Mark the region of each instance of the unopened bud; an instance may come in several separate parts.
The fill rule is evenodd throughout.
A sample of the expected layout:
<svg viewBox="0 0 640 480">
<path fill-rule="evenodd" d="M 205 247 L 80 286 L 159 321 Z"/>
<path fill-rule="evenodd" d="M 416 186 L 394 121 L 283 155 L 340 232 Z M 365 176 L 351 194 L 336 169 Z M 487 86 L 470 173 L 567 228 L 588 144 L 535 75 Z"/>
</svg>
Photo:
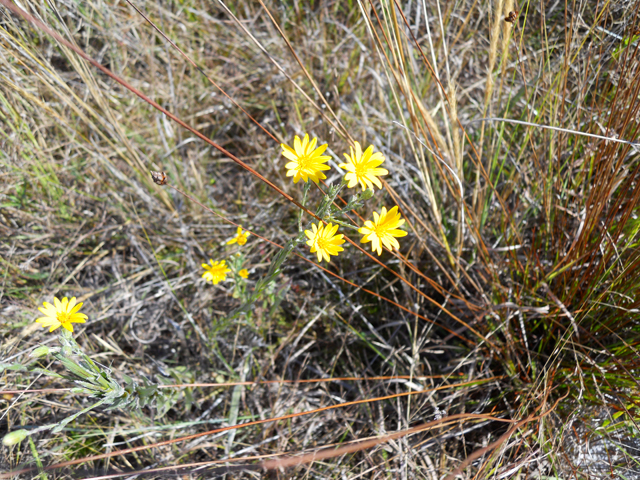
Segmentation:
<svg viewBox="0 0 640 480">
<path fill-rule="evenodd" d="M 371 188 L 367 188 L 361 195 L 361 200 L 366 200 L 370 199 L 373 195 L 374 193 L 372 189 Z"/>
<path fill-rule="evenodd" d="M 10 433 L 4 436 L 2 442 L 4 446 L 11 446 L 19 443 L 27 437 L 29 433 L 26 429 L 20 429 L 22 430 L 17 430 Z"/>
<path fill-rule="evenodd" d="M 45 356 L 49 354 L 51 350 L 50 347 L 45 346 L 41 346 L 36 348 L 29 354 L 30 357 L 35 358 L 40 358 Z"/>
</svg>

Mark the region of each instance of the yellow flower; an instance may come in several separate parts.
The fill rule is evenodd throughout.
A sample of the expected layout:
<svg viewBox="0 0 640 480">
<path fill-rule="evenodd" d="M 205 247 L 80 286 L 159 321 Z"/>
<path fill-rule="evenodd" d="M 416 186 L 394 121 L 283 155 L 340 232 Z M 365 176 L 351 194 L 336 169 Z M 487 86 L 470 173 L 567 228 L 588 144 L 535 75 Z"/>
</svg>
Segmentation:
<svg viewBox="0 0 640 480">
<path fill-rule="evenodd" d="M 207 281 L 211 281 L 215 285 L 222 281 L 226 280 L 227 273 L 231 271 L 227 266 L 225 260 L 218 261 L 214 262 L 211 258 L 210 261 L 211 266 L 202 263 L 202 267 L 206 270 L 202 277 Z"/>
<path fill-rule="evenodd" d="M 249 275 L 249 273 L 247 269 L 241 269 L 238 273 L 239 276 L 244 279 L 247 279 Z"/>
<path fill-rule="evenodd" d="M 70 301 L 66 296 L 61 301 L 56 297 L 54 297 L 54 305 L 47 302 L 43 302 L 44 307 L 37 308 L 46 316 L 34 320 L 44 327 L 50 327 L 50 332 L 62 326 L 70 332 L 74 332 L 72 323 L 84 323 L 88 316 L 78 312 L 84 303 L 81 302 L 76 304 L 76 297 L 72 297 Z"/>
<path fill-rule="evenodd" d="M 351 155 L 343 154 L 349 163 L 340 164 L 339 167 L 346 170 L 345 179 L 349 182 L 347 186 L 352 189 L 359 182 L 364 192 L 368 186 L 372 191 L 374 183 L 380 190 L 383 186 L 377 176 L 386 175 L 389 173 L 385 168 L 376 168 L 383 163 L 385 159 L 382 153 L 378 152 L 373 153 L 373 145 L 369 146 L 363 153 L 359 142 L 355 141 L 355 152 L 353 147 L 349 147 Z"/>
<path fill-rule="evenodd" d="M 391 208 L 388 212 L 384 206 L 379 214 L 373 211 L 374 221 L 369 220 L 365 221 L 365 225 L 357 231 L 365 236 L 361 240 L 362 243 L 372 242 L 372 251 L 376 251 L 380 256 L 382 252 L 382 245 L 391 250 L 395 249 L 398 250 L 400 246 L 398 242 L 394 237 L 403 237 L 407 235 L 406 231 L 398 229 L 405 221 L 398 212 L 398 206 Z"/>
<path fill-rule="evenodd" d="M 321 172 L 331 169 L 326 163 L 330 158 L 330 156 L 322 155 L 327 147 L 327 143 L 316 148 L 317 138 L 313 138 L 309 143 L 309 135 L 305 134 L 303 141 L 296 135 L 294 139 L 294 149 L 282 143 L 282 155 L 291 161 L 284 166 L 288 170 L 286 176 L 289 177 L 293 176 L 294 183 L 297 183 L 301 178 L 306 182 L 310 179 L 317 183 L 327 177 Z"/>
<path fill-rule="evenodd" d="M 230 240 L 225 243 L 229 245 L 236 243 L 241 246 L 245 245 L 247 243 L 247 239 L 250 234 L 248 231 L 242 232 L 242 227 L 238 227 L 237 230 L 236 236 Z"/>
<path fill-rule="evenodd" d="M 313 231 L 305 230 L 305 235 L 310 239 L 305 243 L 311 247 L 310 252 L 317 253 L 318 262 L 321 262 L 323 257 L 328 263 L 331 255 L 337 256 L 339 252 L 345 250 L 340 245 L 344 244 L 343 234 L 336 234 L 339 225 L 326 224 L 326 226 L 319 222 L 318 225 L 312 224 Z"/>
</svg>

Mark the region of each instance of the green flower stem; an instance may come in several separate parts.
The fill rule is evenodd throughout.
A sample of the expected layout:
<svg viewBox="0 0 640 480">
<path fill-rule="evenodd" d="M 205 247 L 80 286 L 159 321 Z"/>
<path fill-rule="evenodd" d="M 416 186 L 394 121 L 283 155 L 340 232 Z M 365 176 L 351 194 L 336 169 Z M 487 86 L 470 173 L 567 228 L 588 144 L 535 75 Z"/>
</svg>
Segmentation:
<svg viewBox="0 0 640 480">
<path fill-rule="evenodd" d="M 312 184 L 312 182 L 306 182 L 304 187 L 303 190 L 302 206 L 306 206 L 306 202 L 308 193 Z M 299 217 L 298 221 L 299 229 L 299 233 L 302 233 L 303 229 L 302 228 L 302 218 L 304 211 L 301 209 L 299 212 Z"/>
<path fill-rule="evenodd" d="M 330 186 L 329 190 L 322 200 L 321 203 L 316 212 L 316 215 L 320 218 L 325 219 L 327 212 L 331 212 L 331 208 L 337 196 L 342 189 L 346 184 L 344 177 L 341 183 L 335 186 Z"/>
<path fill-rule="evenodd" d="M 78 417 L 104 404 L 109 403 L 109 399 L 103 398 L 97 402 L 74 414 L 64 419 L 56 425 L 52 425 L 52 433 L 57 433 L 61 431 L 66 425 Z"/>
<path fill-rule="evenodd" d="M 271 283 L 275 282 L 278 276 L 281 272 L 281 267 L 286 259 L 300 243 L 304 242 L 306 238 L 303 232 L 298 235 L 287 242 L 283 249 L 277 253 L 271 263 L 268 271 L 263 278 L 257 281 L 255 288 L 248 301 L 239 307 L 230 314 L 229 319 L 235 319 L 242 313 L 246 313 L 250 311 L 256 301 L 260 299 Z"/>
<path fill-rule="evenodd" d="M 353 225 L 349 223 L 339 220 L 332 216 L 330 216 L 326 219 L 331 222 L 339 225 L 352 230 L 358 231 L 359 227 Z"/>
<path fill-rule="evenodd" d="M 281 266 L 298 245 L 306 241 L 306 238 L 302 224 L 302 211 L 298 221 L 298 235 L 288 241 L 282 250 L 276 254 L 270 265 L 269 269 L 264 277 L 257 281 L 256 285 L 252 294 L 245 303 L 229 314 L 229 319 L 235 319 L 241 314 L 250 312 L 254 305 L 263 295 L 272 283 L 274 283 L 281 272 Z M 323 198 L 316 212 L 316 216 L 325 220 L 332 220 L 332 205 L 339 193 L 346 184 L 343 176 L 341 183 L 330 186 L 328 191 Z M 304 187 L 302 206 L 306 201 L 311 182 L 307 182 Z M 342 222 L 335 221 L 352 229 L 353 227 Z"/>
</svg>

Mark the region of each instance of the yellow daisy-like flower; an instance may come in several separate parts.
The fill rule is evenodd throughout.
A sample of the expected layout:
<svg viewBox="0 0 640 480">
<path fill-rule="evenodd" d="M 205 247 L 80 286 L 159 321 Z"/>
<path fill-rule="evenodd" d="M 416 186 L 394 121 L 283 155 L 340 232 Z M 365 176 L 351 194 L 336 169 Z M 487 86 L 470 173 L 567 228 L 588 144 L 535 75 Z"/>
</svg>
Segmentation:
<svg viewBox="0 0 640 480">
<path fill-rule="evenodd" d="M 247 243 L 247 239 L 250 234 L 247 230 L 243 234 L 242 227 L 238 227 L 237 230 L 236 236 L 230 240 L 225 243 L 229 245 L 236 243 L 241 246 L 245 245 Z"/>
<path fill-rule="evenodd" d="M 329 222 L 326 226 L 319 222 L 318 225 L 312 224 L 312 231 L 305 230 L 305 235 L 310 239 L 305 243 L 311 247 L 310 252 L 317 254 L 318 262 L 321 262 L 323 258 L 329 263 L 331 255 L 337 256 L 339 252 L 345 250 L 340 245 L 344 244 L 343 234 L 336 234 L 339 225 L 333 225 Z"/>
<path fill-rule="evenodd" d="M 44 307 L 37 308 L 46 316 L 34 320 L 39 323 L 44 327 L 50 327 L 50 333 L 61 326 L 70 332 L 74 332 L 72 323 L 84 323 L 88 316 L 79 312 L 84 302 L 76 303 L 76 297 L 72 297 L 70 301 L 66 296 L 61 301 L 56 297 L 54 297 L 54 305 L 47 302 L 43 302 Z"/>
<path fill-rule="evenodd" d="M 326 163 L 330 158 L 330 156 L 322 155 L 327 147 L 327 143 L 316 148 L 317 142 L 317 137 L 309 142 L 309 135 L 305 134 L 303 141 L 296 135 L 294 139 L 294 149 L 282 143 L 282 155 L 291 161 L 284 166 L 288 170 L 286 176 L 292 177 L 295 184 L 302 178 L 306 182 L 310 179 L 316 183 L 327 177 L 321 172 L 331 169 Z"/>
<path fill-rule="evenodd" d="M 380 257 L 383 245 L 390 250 L 394 249 L 398 250 L 400 246 L 398 242 L 394 237 L 403 237 L 407 235 L 406 231 L 398 229 L 405 221 L 398 212 L 398 207 L 396 206 L 388 211 L 384 206 L 379 214 L 373 211 L 374 221 L 369 220 L 365 221 L 365 225 L 357 231 L 365 236 L 361 239 L 361 243 L 372 242 L 372 251 L 376 251 Z"/>
<path fill-rule="evenodd" d="M 350 155 L 344 154 L 348 162 L 338 165 L 347 171 L 345 178 L 348 182 L 348 187 L 352 188 L 360 183 L 364 192 L 368 186 L 373 190 L 374 183 L 380 190 L 383 186 L 377 176 L 386 175 L 390 172 L 383 168 L 377 168 L 384 162 L 385 158 L 381 152 L 373 152 L 373 145 L 370 146 L 363 152 L 359 142 L 355 141 L 355 149 L 350 146 Z"/>
<path fill-rule="evenodd" d="M 202 264 L 202 267 L 206 270 L 202 277 L 207 281 L 211 281 L 215 285 L 222 281 L 226 280 L 227 273 L 232 271 L 227 266 L 225 260 L 218 261 L 214 262 L 211 258 L 210 261 L 210 266 L 206 264 Z"/>
<path fill-rule="evenodd" d="M 241 269 L 238 273 L 239 276 L 244 279 L 247 279 L 249 275 L 249 273 L 247 269 Z"/>
</svg>

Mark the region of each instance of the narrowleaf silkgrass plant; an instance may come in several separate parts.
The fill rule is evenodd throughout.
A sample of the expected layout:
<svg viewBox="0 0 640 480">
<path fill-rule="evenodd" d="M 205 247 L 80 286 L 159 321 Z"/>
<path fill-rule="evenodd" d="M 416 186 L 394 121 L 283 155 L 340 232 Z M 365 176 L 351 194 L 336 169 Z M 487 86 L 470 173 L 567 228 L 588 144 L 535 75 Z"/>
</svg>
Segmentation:
<svg viewBox="0 0 640 480">
<path fill-rule="evenodd" d="M 233 270 L 237 274 L 235 297 L 244 296 L 243 303 L 230 314 L 229 320 L 235 319 L 241 314 L 250 314 L 256 302 L 262 298 L 266 291 L 272 291 L 285 261 L 304 240 L 310 248 L 310 253 L 316 253 L 319 264 L 322 260 L 330 262 L 332 256 L 337 256 L 343 251 L 344 235 L 337 233 L 340 226 L 354 230 L 362 234 L 361 244 L 371 242 L 373 251 L 381 255 L 383 245 L 390 251 L 401 248 L 396 237 L 404 237 L 408 233 L 398 228 L 404 223 L 397 206 L 387 211 L 383 206 L 381 213 L 373 212 L 374 221 L 367 220 L 362 228 L 352 223 L 347 214 L 362 206 L 363 202 L 372 198 L 374 185 L 382 187 L 378 177 L 389 174 L 387 170 L 379 167 L 385 160 L 384 156 L 371 145 L 363 152 L 359 143 L 355 141 L 355 148 L 350 148 L 350 155 L 344 154 L 349 163 L 340 165 L 346 172 L 341 182 L 335 185 L 328 185 L 313 215 L 320 222 L 308 224 L 311 230 L 302 228 L 302 211 L 300 212 L 298 234 L 289 240 L 273 259 L 266 274 L 257 281 L 252 294 L 247 294 L 238 265 L 242 265 L 242 260 L 236 256 L 234 269 L 227 268 L 226 260 L 210 261 L 210 265 L 202 264 L 205 271 L 201 276 L 215 285 L 226 279 L 226 275 Z M 304 184 L 300 206 L 306 209 L 309 190 L 313 182 L 321 190 L 317 183 L 327 178 L 324 173 L 331 168 L 325 163 L 332 157 L 323 155 L 328 144 L 317 146 L 318 140 L 306 134 L 302 140 L 296 134 L 293 147 L 281 143 L 282 155 L 289 161 L 284 167 L 295 184 L 302 180 Z M 342 208 L 334 204 L 344 186 L 351 188 L 357 185 L 362 186 L 362 193 L 354 195 Z M 227 245 L 237 244 L 241 246 L 246 245 L 249 233 L 238 226 L 236 236 L 228 241 Z M 167 185 L 167 176 L 165 172 L 151 172 L 151 176 L 158 185 Z"/>
<path fill-rule="evenodd" d="M 34 366 L 34 362 L 27 366 L 11 365 L 13 369 L 26 370 L 53 378 L 64 379 L 76 385 L 68 390 L 71 394 L 85 396 L 97 400 L 93 404 L 55 423 L 28 429 L 23 429 L 6 434 L 2 443 L 6 446 L 14 445 L 30 435 L 49 430 L 53 433 L 59 433 L 73 420 L 102 406 L 107 410 L 116 409 L 138 411 L 142 408 L 154 407 L 160 417 L 171 407 L 169 403 L 157 386 L 149 383 L 145 378 L 141 384 L 126 375 L 122 375 L 123 386 L 114 378 L 112 370 L 91 360 L 82 350 L 73 338 L 70 330 L 63 324 L 64 328 L 60 329 L 58 336 L 60 347 L 41 346 L 34 349 L 29 356 L 35 359 L 43 359 L 50 356 L 57 360 L 67 373 L 59 374 L 51 370 Z M 67 298 L 64 298 L 60 305 L 66 305 Z"/>
</svg>

